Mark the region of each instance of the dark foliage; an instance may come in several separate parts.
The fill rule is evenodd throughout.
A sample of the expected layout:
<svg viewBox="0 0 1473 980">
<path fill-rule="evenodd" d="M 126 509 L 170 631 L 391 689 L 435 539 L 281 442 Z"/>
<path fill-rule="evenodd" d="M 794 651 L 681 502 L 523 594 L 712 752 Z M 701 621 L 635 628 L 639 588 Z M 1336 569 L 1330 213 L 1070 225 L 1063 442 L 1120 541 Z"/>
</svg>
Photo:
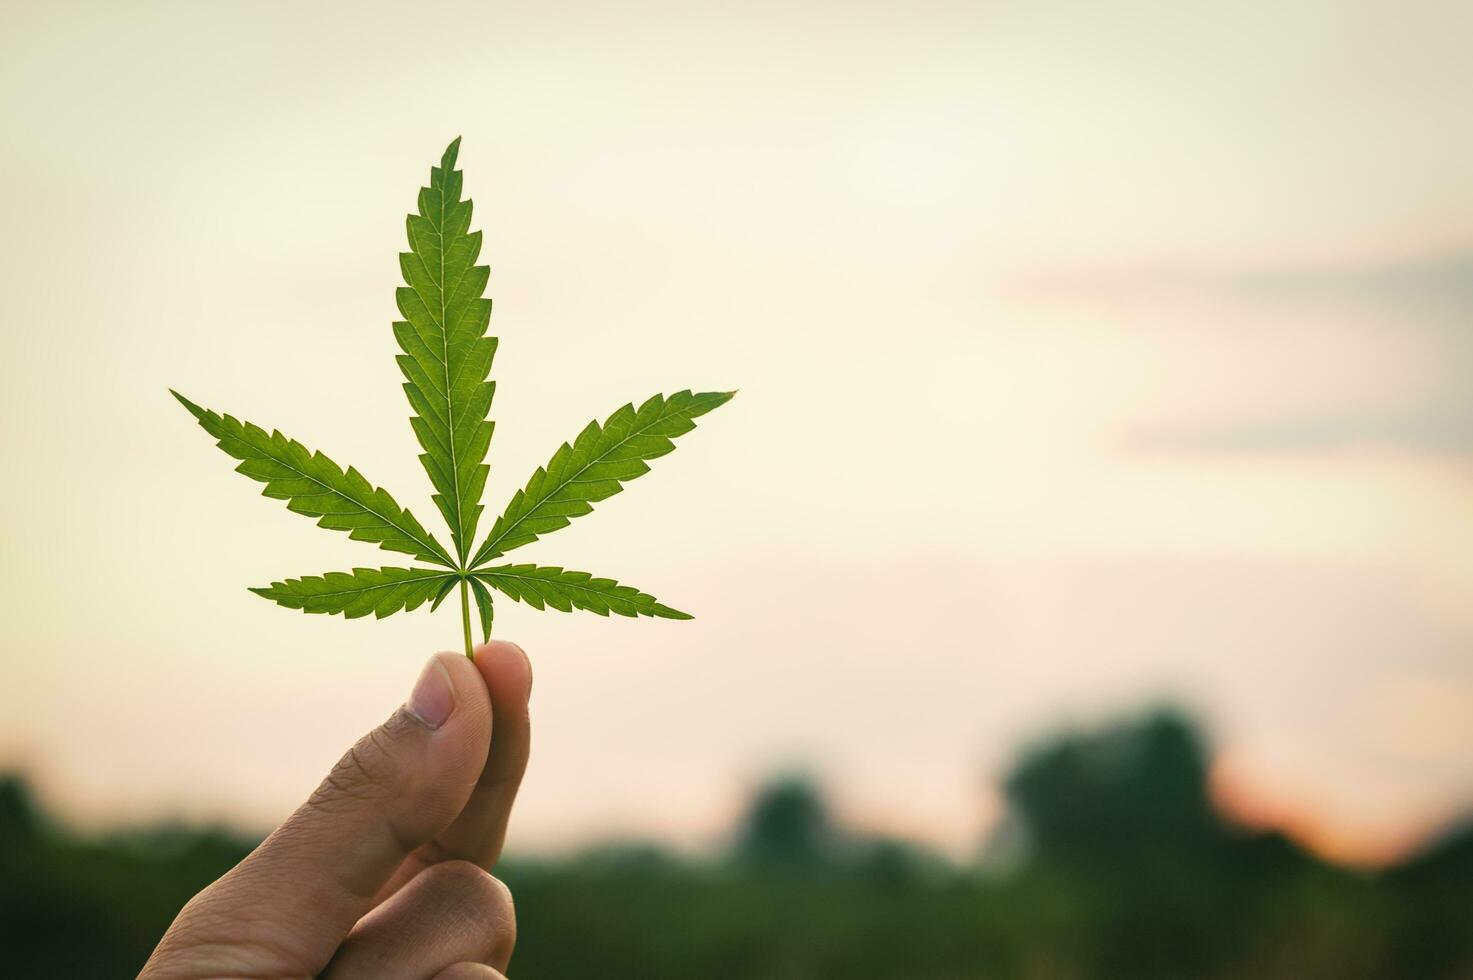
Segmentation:
<svg viewBox="0 0 1473 980">
<path fill-rule="evenodd" d="M 835 824 L 813 784 L 792 777 L 777 781 L 754 800 L 726 856 L 693 863 L 645 845 L 609 846 L 557 862 L 510 863 L 499 870 L 517 895 L 520 936 L 513 974 L 520 978 L 848 978 L 1065 980 L 1069 978 L 1296 978 L 1453 980 L 1473 976 L 1473 829 L 1464 827 L 1400 866 L 1372 876 L 1324 865 L 1279 835 L 1248 833 L 1221 820 L 1206 792 L 1206 753 L 1195 727 L 1178 714 L 1160 713 L 1097 733 L 1058 737 L 1026 754 L 1006 784 L 1028 857 L 1007 874 L 953 866 L 905 842 L 859 838 Z M 6 976 L 123 977 L 135 972 L 180 905 L 249 852 L 251 842 L 219 831 L 170 828 L 93 840 L 68 834 L 42 819 L 20 779 L 0 780 L 0 940 Z"/>
</svg>

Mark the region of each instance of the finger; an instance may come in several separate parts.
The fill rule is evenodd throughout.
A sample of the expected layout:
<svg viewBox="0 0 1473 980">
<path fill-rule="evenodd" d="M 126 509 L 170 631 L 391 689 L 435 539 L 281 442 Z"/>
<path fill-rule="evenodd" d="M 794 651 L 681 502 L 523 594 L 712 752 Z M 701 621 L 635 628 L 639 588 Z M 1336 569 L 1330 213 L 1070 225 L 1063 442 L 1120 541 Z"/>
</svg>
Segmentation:
<svg viewBox="0 0 1473 980">
<path fill-rule="evenodd" d="M 191 902 L 181 917 L 190 916 L 189 940 L 234 946 L 245 944 L 272 950 L 284 972 L 317 974 L 407 855 L 450 825 L 464 806 L 485 766 L 491 729 L 491 702 L 481 675 L 466 657 L 441 653 L 426 665 L 408 701 L 384 724 L 356 743 L 308 800 L 247 859 Z"/>
<path fill-rule="evenodd" d="M 530 749 L 529 702 L 532 684 L 532 669 L 529 658 L 517 644 L 498 640 L 476 650 L 475 662 L 490 694 L 493 711 L 493 729 L 486 763 L 465 807 L 453 823 L 416 854 L 433 860 L 466 859 L 490 870 L 501 853 L 512 807 L 527 765 Z"/>
<path fill-rule="evenodd" d="M 510 891 L 486 871 L 465 861 L 443 862 L 422 872 L 390 898 L 365 916 L 353 929 L 323 976 L 327 980 L 371 980 L 384 977 L 428 978 L 461 963 L 483 963 L 506 969 L 515 941 L 515 917 Z"/>
<path fill-rule="evenodd" d="M 532 683 L 532 667 L 524 651 L 515 643 L 495 641 L 475 649 L 475 661 L 491 697 L 493 721 L 490 749 L 484 767 L 462 812 L 449 827 L 416 851 L 392 879 L 382 894 L 386 897 L 424 868 L 445 860 L 466 860 L 489 870 L 494 867 L 503 847 L 512 807 L 528 761 L 530 746 L 530 723 L 528 705 Z"/>
<path fill-rule="evenodd" d="M 506 980 L 505 976 L 499 971 L 489 966 L 475 963 L 461 963 L 448 968 L 435 975 L 434 980 Z"/>
</svg>

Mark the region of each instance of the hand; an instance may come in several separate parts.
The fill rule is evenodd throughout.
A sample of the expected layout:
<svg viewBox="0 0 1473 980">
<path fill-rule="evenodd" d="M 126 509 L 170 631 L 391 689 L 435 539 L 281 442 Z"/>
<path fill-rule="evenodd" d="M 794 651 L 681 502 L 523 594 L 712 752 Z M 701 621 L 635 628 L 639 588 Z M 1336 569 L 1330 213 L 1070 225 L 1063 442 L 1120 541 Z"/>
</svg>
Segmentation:
<svg viewBox="0 0 1473 980">
<path fill-rule="evenodd" d="M 180 980 L 210 977 L 418 978 L 440 980 L 500 979 L 512 953 L 515 931 L 511 893 L 488 873 L 501 852 L 511 807 L 528 760 L 531 665 L 519 646 L 497 641 L 477 649 L 474 664 L 462 655 L 441 654 L 429 660 L 408 701 L 388 720 L 353 746 L 304 805 L 240 864 L 187 903 L 144 968 L 140 980 Z"/>
</svg>

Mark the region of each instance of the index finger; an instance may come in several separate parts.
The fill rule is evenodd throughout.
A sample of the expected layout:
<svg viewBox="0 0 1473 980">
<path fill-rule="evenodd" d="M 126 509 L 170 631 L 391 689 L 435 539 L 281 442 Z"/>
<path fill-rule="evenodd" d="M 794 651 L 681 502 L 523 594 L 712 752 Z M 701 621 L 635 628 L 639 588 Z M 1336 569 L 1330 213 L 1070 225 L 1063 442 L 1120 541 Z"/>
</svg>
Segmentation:
<svg viewBox="0 0 1473 980">
<path fill-rule="evenodd" d="M 530 747 L 529 701 L 532 684 L 532 669 L 529 658 L 518 644 L 497 640 L 476 648 L 474 661 L 485 682 L 492 704 L 492 733 L 486 763 L 464 807 L 450 825 L 410 855 L 375 899 L 381 902 L 426 867 L 445 861 L 466 860 L 491 871 L 502 851 L 512 807 L 528 762 Z"/>
</svg>

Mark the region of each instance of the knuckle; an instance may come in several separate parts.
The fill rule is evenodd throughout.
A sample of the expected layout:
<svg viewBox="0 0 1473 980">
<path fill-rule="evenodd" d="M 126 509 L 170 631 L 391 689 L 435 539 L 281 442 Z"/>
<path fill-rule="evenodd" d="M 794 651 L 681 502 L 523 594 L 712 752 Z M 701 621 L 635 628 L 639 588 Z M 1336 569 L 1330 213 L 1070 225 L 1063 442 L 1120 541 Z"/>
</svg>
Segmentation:
<svg viewBox="0 0 1473 980">
<path fill-rule="evenodd" d="M 508 886 L 499 879 L 488 874 L 487 878 L 495 893 L 495 903 L 497 910 L 497 922 L 496 926 L 497 938 L 496 949 L 502 957 L 509 958 L 515 946 L 517 935 L 517 928 L 514 899 Z"/>
<path fill-rule="evenodd" d="M 511 896 L 506 886 L 481 867 L 467 860 L 450 860 L 434 865 L 423 873 L 431 875 L 437 888 L 455 893 L 460 897 L 470 900 L 477 904 L 493 907 L 510 906 Z"/>
<path fill-rule="evenodd" d="M 488 965 L 467 962 L 456 964 L 435 975 L 434 980 L 506 980 L 503 974 Z"/>
<path fill-rule="evenodd" d="M 308 804 L 318 809 L 331 809 L 336 800 L 358 801 L 390 798 L 400 795 L 402 778 L 395 745 L 396 736 L 406 723 L 401 711 L 357 741 L 339 761 L 309 799 Z"/>
<path fill-rule="evenodd" d="M 488 874 L 487 878 L 494 893 L 493 903 L 502 911 L 502 917 L 514 930 L 515 918 L 515 902 L 511 891 L 507 885 L 498 878 Z"/>
<path fill-rule="evenodd" d="M 426 884 L 451 898 L 453 907 L 474 918 L 477 928 L 494 933 L 498 939 L 498 945 L 505 945 L 509 948 L 515 937 L 515 909 L 512 893 L 504 883 L 476 864 L 462 860 L 453 860 L 434 865 L 422 873 L 430 879 Z"/>
</svg>

